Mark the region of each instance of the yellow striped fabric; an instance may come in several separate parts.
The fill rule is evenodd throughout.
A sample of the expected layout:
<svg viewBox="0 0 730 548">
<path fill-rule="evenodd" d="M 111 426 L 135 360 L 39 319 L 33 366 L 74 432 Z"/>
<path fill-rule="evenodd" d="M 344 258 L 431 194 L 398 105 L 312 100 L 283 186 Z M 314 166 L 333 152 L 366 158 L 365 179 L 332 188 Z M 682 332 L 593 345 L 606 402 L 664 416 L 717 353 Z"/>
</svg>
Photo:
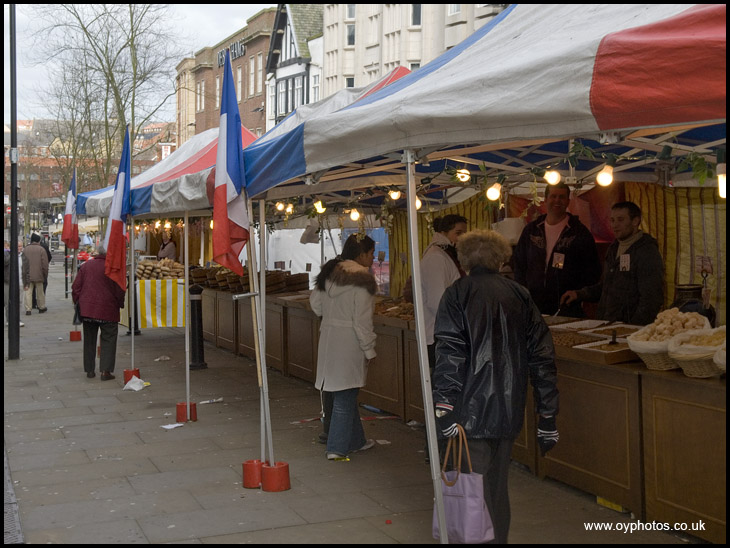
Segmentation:
<svg viewBox="0 0 730 548">
<path fill-rule="evenodd" d="M 138 286 L 139 308 L 138 315 L 140 328 L 170 327 L 185 327 L 185 292 L 184 279 L 162 279 L 160 280 L 138 280 Z"/>
</svg>

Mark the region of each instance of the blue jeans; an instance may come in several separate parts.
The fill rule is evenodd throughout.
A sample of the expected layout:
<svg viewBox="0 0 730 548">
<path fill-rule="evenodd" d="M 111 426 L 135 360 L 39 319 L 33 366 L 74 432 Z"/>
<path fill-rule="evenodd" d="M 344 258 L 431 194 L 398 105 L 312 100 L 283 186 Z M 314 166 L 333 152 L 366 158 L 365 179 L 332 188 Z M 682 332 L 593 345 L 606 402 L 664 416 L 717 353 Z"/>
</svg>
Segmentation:
<svg viewBox="0 0 730 548">
<path fill-rule="evenodd" d="M 361 448 L 366 442 L 358 408 L 357 399 L 359 388 L 338 391 L 332 392 L 333 400 L 332 414 L 329 428 L 327 444 L 327 452 L 332 452 L 344 456 L 353 451 Z"/>
</svg>

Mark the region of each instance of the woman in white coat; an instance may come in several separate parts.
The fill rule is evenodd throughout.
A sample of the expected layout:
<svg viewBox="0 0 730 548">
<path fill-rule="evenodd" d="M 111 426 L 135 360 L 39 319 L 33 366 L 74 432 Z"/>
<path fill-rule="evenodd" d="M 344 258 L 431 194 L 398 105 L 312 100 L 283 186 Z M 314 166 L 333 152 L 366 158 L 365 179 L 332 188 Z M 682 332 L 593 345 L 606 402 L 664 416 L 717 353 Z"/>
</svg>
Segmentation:
<svg viewBox="0 0 730 548">
<path fill-rule="evenodd" d="M 374 296 L 378 286 L 369 269 L 373 262 L 375 242 L 366 236 L 358 240 L 358 235 L 353 234 L 346 241 L 341 255 L 325 264 L 316 279 L 316 286 L 310 297 L 311 309 L 322 318 L 321 323 L 317 365 L 316 388 L 332 395 L 332 407 L 327 440 L 327 456 L 329 460 L 345 457 L 352 452 L 368 449 L 374 445 L 374 440 L 366 440 L 360 419 L 357 401 L 358 389 L 366 384 L 367 366 L 376 355 L 375 348 L 376 337 L 373 327 Z"/>
<path fill-rule="evenodd" d="M 434 370 L 435 362 L 434 326 L 440 300 L 446 290 L 452 283 L 466 275 L 459 263 L 455 246 L 458 237 L 467 232 L 467 219 L 462 216 L 452 214 L 433 219 L 434 238 L 426 249 L 421 260 L 421 278 L 424 309 L 424 318 L 430 370 Z"/>
</svg>

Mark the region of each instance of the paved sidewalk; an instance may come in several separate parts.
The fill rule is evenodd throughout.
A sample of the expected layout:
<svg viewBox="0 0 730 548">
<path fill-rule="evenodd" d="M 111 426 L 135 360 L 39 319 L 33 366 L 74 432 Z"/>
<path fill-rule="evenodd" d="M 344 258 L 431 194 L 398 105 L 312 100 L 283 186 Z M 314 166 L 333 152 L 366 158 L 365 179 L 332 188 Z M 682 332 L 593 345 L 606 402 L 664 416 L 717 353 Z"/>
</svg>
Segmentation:
<svg viewBox="0 0 730 548">
<path fill-rule="evenodd" d="M 270 371 L 269 380 L 275 458 L 289 464 L 292 489 L 276 494 L 242 488 L 242 461 L 260 458 L 259 395 L 254 362 L 205 344 L 205 358 L 210 369 L 190 372 L 192 402 L 223 398 L 223 402 L 197 406 L 198 421 L 167 431 L 160 426 L 175 423 L 176 403 L 185 400 L 184 337 L 183 329 L 148 329 L 135 339 L 135 365 L 150 386 L 138 392 L 123 391 L 123 369 L 130 368 L 130 338 L 120 326 L 115 380 L 86 379 L 82 364 L 82 342 L 69 342 L 73 312 L 70 299 L 64 299 L 63 264 L 52 265 L 46 314 L 22 315 L 21 360 L 4 361 L 5 446 L 25 543 L 373 543 L 431 543 L 432 489 L 429 467 L 424 464 L 424 428 L 410 427 L 397 420 L 366 420 L 366 436 L 380 441 L 372 450 L 353 455 L 349 462 L 328 462 L 316 437 L 322 428 L 316 419 L 320 409 L 318 392 L 308 383 Z M 540 480 L 516 464 L 511 468 L 512 543 L 682 543 L 688 540 L 660 532 L 587 532 L 585 522 L 628 523 L 632 518 L 597 505 L 594 497 L 550 480 Z M 8 490 L 6 485 L 6 539 L 8 543 Z M 373 414 L 363 410 L 363 417 L 372 418 Z"/>
</svg>

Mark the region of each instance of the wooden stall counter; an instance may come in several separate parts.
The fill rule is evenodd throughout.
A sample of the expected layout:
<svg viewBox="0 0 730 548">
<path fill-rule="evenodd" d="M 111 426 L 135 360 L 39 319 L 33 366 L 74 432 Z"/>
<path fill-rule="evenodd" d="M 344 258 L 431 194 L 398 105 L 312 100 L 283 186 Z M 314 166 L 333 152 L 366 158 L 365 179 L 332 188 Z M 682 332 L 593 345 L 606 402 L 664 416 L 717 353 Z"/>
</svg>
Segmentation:
<svg viewBox="0 0 730 548">
<path fill-rule="evenodd" d="M 638 517 L 643 517 L 642 490 L 643 483 L 641 449 L 640 372 L 646 368 L 641 363 L 633 362 L 617 365 L 592 363 L 566 359 L 556 359 L 560 397 L 560 410 L 557 421 L 560 437 L 558 445 L 544 457 L 538 457 L 538 476 L 548 476 L 606 499 L 630 510 Z"/>
<path fill-rule="evenodd" d="M 642 374 L 642 410 L 643 414 L 646 520 L 667 523 L 673 527 L 675 523 L 688 525 L 687 533 L 715 543 L 726 544 L 726 379 L 698 379 L 686 377 L 680 370 L 666 371 L 645 370 Z"/>
</svg>

